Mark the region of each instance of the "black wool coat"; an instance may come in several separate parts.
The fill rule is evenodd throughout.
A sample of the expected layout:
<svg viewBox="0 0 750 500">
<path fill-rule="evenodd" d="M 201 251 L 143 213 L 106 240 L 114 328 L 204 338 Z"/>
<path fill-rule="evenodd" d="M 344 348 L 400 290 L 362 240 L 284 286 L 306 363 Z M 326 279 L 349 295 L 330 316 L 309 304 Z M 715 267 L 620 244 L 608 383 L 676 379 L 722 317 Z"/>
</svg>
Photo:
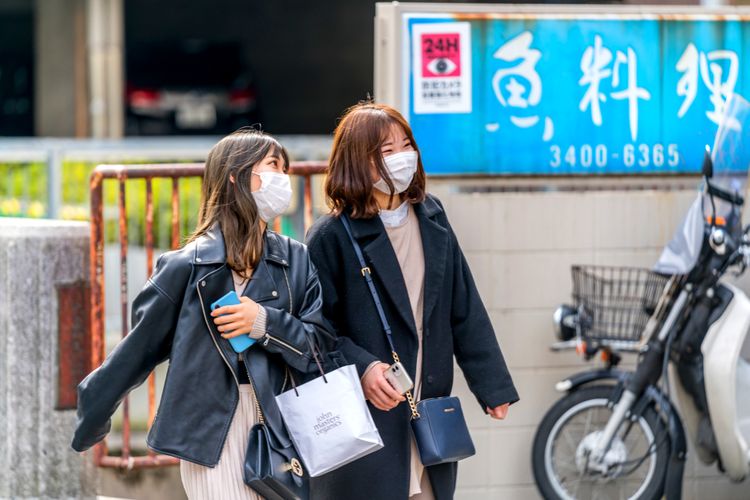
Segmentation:
<svg viewBox="0 0 750 500">
<path fill-rule="evenodd" d="M 453 379 L 454 355 L 482 409 L 515 402 L 519 399 L 499 346 L 488 315 L 479 295 L 467 263 L 440 202 L 436 197 L 429 195 L 424 202 L 414 205 L 422 237 L 425 265 L 423 337 L 422 399 L 451 395 Z M 349 362 L 356 364 L 360 375 L 375 360 L 392 363 L 391 353 L 376 309 L 351 243 L 339 218 L 328 214 L 318 220 L 310 229 L 307 239 L 311 259 L 318 269 L 323 292 L 323 312 L 338 334 L 338 347 Z M 403 403 L 387 413 L 369 406 L 385 445 L 383 449 L 324 476 L 313 479 L 311 484 L 312 498 L 329 499 L 407 499 L 408 495 L 411 439 L 408 404 Z M 380 217 L 367 219 L 350 219 L 353 235 L 361 247 L 392 329 L 396 349 L 402 362 L 413 379 L 415 374 L 418 338 L 406 286 L 394 251 Z M 437 500 L 452 498 L 455 490 L 457 470 L 456 464 L 446 464 L 426 468 Z"/>
</svg>

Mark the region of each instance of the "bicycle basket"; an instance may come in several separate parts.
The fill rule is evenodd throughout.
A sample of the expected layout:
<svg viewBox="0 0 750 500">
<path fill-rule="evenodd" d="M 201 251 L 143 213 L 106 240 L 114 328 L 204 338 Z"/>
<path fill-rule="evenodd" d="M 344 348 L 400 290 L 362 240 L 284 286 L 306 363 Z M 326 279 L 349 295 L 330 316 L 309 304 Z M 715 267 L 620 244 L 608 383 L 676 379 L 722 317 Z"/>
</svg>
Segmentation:
<svg viewBox="0 0 750 500">
<path fill-rule="evenodd" d="M 589 339 L 634 342 L 639 341 L 649 318 L 653 313 L 670 277 L 655 273 L 647 269 L 626 267 L 590 266 L 572 266 L 572 272 L 574 301 L 580 313 L 580 322 L 582 334 Z"/>
</svg>

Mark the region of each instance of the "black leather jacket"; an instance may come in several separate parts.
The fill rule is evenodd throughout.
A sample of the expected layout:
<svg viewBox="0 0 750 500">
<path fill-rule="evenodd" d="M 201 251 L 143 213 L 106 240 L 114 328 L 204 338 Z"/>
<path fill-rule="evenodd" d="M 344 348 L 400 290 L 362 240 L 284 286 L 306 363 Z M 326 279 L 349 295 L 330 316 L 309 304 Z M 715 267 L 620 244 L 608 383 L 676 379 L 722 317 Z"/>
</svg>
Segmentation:
<svg viewBox="0 0 750 500">
<path fill-rule="evenodd" d="M 126 394 L 143 382 L 156 365 L 169 359 L 169 367 L 157 414 L 147 440 L 148 446 L 157 452 L 207 466 L 216 466 L 239 398 L 238 357 L 227 340 L 221 338 L 210 315 L 210 304 L 234 288 L 221 231 L 216 227 L 179 250 L 166 253 L 159 258 L 153 274 L 135 300 L 132 309 L 132 330 L 115 348 L 100 367 L 87 376 L 78 387 L 77 423 L 72 446 L 77 451 L 86 450 L 105 437 L 111 426 L 111 416 Z M 317 274 L 304 244 L 267 230 L 262 258 L 244 294 L 261 304 L 267 311 L 267 335 L 241 355 L 253 384 L 267 424 L 282 446 L 288 446 L 290 442 L 274 399 L 287 385 L 289 375 L 317 372 L 308 339 L 314 339 L 325 355 L 334 341 L 327 322 L 323 319 L 321 289 Z"/>
</svg>

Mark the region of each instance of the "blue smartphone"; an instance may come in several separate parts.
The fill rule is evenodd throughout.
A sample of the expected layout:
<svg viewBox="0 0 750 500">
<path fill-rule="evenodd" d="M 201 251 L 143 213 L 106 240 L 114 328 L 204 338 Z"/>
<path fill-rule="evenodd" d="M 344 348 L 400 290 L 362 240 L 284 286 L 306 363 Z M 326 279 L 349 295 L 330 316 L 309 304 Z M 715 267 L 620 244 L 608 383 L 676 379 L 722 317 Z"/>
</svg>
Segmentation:
<svg viewBox="0 0 750 500">
<path fill-rule="evenodd" d="M 241 335 L 228 339 L 235 352 L 240 353 L 244 351 L 254 344 L 257 341 L 246 335 Z M 210 305 L 212 310 L 214 310 L 222 306 L 237 305 L 241 303 L 235 291 L 231 291 Z"/>
</svg>

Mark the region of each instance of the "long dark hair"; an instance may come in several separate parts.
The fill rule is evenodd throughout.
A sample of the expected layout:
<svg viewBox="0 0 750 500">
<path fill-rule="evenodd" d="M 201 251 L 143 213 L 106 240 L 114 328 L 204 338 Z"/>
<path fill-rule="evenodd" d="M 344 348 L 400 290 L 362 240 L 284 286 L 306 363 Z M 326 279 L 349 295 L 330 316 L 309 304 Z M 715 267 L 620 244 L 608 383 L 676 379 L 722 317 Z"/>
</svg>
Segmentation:
<svg viewBox="0 0 750 500">
<path fill-rule="evenodd" d="M 401 127 L 418 155 L 418 168 L 410 185 L 404 193 L 405 199 L 411 203 L 419 203 L 425 199 L 425 190 L 426 178 L 418 148 L 409 124 L 399 112 L 390 106 L 369 102 L 362 102 L 346 110 L 335 131 L 327 178 L 325 184 L 325 192 L 333 213 L 338 214 L 349 207 L 353 218 L 369 218 L 378 214 L 378 207 L 372 193 L 374 188 L 369 165 L 374 164 L 379 175 L 393 191 L 393 185 L 380 150 L 381 146 L 394 125 Z"/>
<path fill-rule="evenodd" d="M 220 140 L 208 153 L 203 179 L 201 200 L 197 228 L 187 241 L 192 241 L 204 234 L 217 223 L 223 234 L 228 266 L 246 279 L 246 269 L 255 269 L 262 255 L 263 247 L 263 232 L 257 206 L 251 192 L 250 182 L 253 168 L 269 154 L 277 155 L 283 162 L 285 171 L 289 166 L 289 158 L 286 149 L 273 137 L 263 132 L 252 129 L 241 129 Z"/>
</svg>

